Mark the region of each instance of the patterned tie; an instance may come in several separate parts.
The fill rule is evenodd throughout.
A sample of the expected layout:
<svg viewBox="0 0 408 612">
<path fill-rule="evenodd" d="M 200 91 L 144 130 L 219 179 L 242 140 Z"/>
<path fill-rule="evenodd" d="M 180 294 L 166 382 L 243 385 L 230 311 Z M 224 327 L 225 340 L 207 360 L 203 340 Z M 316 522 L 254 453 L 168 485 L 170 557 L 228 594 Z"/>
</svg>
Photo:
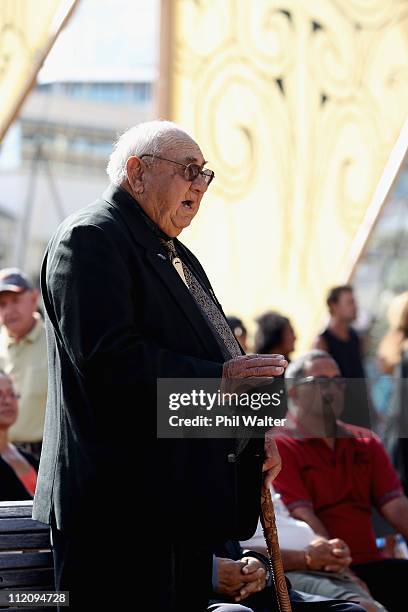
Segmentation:
<svg viewBox="0 0 408 612">
<path fill-rule="evenodd" d="M 187 265 L 183 263 L 177 253 L 175 245 L 172 240 L 161 240 L 168 253 L 170 260 L 189 289 L 195 301 L 209 323 L 214 332 L 224 356 L 226 360 L 242 355 L 241 349 L 226 320 L 216 304 L 206 291 Z"/>
</svg>

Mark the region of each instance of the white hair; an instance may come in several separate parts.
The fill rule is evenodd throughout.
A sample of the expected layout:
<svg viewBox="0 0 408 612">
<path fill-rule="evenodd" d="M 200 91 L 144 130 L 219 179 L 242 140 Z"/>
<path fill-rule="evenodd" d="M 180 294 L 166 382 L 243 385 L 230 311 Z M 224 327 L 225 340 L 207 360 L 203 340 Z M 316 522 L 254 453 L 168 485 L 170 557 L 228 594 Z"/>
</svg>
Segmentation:
<svg viewBox="0 0 408 612">
<path fill-rule="evenodd" d="M 126 164 L 129 157 L 135 155 L 140 156 L 144 154 L 158 155 L 166 150 L 169 146 L 173 146 L 179 141 L 193 140 L 180 126 L 173 122 L 164 120 L 156 120 L 142 123 L 141 123 L 125 131 L 115 143 L 113 151 L 110 156 L 106 170 L 111 182 L 119 187 L 127 178 Z"/>
</svg>

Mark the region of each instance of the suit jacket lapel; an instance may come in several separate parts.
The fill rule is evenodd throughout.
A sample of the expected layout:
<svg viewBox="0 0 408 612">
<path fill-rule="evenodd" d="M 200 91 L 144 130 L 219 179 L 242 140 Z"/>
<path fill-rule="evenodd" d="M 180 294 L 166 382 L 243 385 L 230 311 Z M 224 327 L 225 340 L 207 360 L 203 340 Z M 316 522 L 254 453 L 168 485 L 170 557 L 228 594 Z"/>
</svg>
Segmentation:
<svg viewBox="0 0 408 612">
<path fill-rule="evenodd" d="M 136 242 L 144 247 L 146 251 L 146 257 L 153 269 L 171 293 L 178 305 L 183 311 L 199 337 L 202 343 L 210 354 L 218 354 L 220 363 L 224 361 L 221 351 L 212 331 L 190 292 L 170 262 L 166 252 L 159 240 L 150 229 L 137 210 L 132 197 L 125 190 L 111 186 L 103 194 L 104 199 L 118 211 Z"/>
</svg>

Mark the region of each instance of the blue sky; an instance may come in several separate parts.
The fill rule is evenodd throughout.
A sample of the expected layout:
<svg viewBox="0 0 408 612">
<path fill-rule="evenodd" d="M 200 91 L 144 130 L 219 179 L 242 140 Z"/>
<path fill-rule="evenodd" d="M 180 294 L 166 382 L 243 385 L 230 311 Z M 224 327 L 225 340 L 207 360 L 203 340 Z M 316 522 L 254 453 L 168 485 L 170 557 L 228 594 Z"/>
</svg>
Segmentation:
<svg viewBox="0 0 408 612">
<path fill-rule="evenodd" d="M 81 0 L 67 27 L 60 35 L 49 55 L 39 75 L 39 81 L 68 80 L 138 80 L 151 79 L 155 77 L 158 54 L 159 0 Z"/>
</svg>

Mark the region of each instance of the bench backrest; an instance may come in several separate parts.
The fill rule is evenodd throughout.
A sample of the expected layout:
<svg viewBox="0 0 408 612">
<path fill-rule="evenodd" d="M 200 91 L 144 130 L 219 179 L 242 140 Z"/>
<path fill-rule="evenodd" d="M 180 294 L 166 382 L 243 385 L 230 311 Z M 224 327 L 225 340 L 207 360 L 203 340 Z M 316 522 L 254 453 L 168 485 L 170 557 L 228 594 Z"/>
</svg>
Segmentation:
<svg viewBox="0 0 408 612">
<path fill-rule="evenodd" d="M 54 582 L 53 559 L 50 541 L 50 526 L 32 520 L 32 501 L 24 501 L 22 502 L 0 502 L 0 589 L 26 589 L 54 591 Z"/>
</svg>

